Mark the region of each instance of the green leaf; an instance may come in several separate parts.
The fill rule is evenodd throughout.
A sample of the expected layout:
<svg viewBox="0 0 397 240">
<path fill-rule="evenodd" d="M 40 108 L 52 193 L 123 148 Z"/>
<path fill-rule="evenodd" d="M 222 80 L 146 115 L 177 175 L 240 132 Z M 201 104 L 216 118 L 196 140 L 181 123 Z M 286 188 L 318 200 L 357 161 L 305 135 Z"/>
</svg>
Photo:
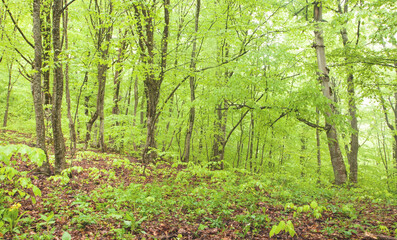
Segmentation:
<svg viewBox="0 0 397 240">
<path fill-rule="evenodd" d="M 208 226 L 201 224 L 200 224 L 198 228 L 198 230 L 203 230 L 207 228 L 208 228 Z"/>
<path fill-rule="evenodd" d="M 37 186 L 33 185 L 32 188 L 32 190 L 35 196 L 41 196 L 41 191 Z"/>
<path fill-rule="evenodd" d="M 272 237 L 274 234 L 275 236 L 277 225 L 273 225 L 271 230 L 269 234 L 269 237 Z"/>
<path fill-rule="evenodd" d="M 72 239 L 71 235 L 67 232 L 64 232 L 62 236 L 62 240 L 71 240 Z"/>
<path fill-rule="evenodd" d="M 316 209 L 318 206 L 317 202 L 316 201 L 312 201 L 310 205 L 310 206 L 312 209 Z"/>
</svg>

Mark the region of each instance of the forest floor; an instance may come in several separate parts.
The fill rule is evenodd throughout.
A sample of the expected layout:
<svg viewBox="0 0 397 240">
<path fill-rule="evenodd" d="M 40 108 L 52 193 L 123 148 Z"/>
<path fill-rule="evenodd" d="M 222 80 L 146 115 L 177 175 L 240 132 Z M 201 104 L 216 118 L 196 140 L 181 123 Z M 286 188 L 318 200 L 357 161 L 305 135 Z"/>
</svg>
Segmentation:
<svg viewBox="0 0 397 240">
<path fill-rule="evenodd" d="M 14 155 L 10 164 L 21 173 L 25 172 L 32 183 L 41 190 L 41 196 L 35 196 L 35 204 L 30 198 L 22 197 L 23 193 L 12 191 L 16 186 L 15 177 L 10 181 L 0 182 L 2 188 L 11 193 L 11 198 L 0 205 L 0 224 L 6 210 L 18 207 L 18 218 L 12 225 L 4 219 L 3 226 L 0 225 L 0 239 L 188 239 L 396 239 L 397 231 L 397 209 L 395 195 L 382 198 L 369 195 L 358 188 L 323 187 L 310 183 L 300 187 L 286 176 L 272 179 L 238 170 L 222 171 L 212 171 L 199 166 L 175 164 L 164 161 L 148 166 L 145 171 L 143 165 L 136 159 L 121 155 L 91 151 L 79 151 L 72 160 L 68 154 L 68 160 L 71 167 L 68 174 L 56 177 L 49 177 L 34 174 L 34 165 L 24 161 L 20 154 Z M 33 147 L 34 141 L 30 135 L 4 130 L 0 132 L 0 145 L 13 144 L 25 144 Z M 27 194 L 34 195 L 31 189 L 26 189 Z"/>
</svg>

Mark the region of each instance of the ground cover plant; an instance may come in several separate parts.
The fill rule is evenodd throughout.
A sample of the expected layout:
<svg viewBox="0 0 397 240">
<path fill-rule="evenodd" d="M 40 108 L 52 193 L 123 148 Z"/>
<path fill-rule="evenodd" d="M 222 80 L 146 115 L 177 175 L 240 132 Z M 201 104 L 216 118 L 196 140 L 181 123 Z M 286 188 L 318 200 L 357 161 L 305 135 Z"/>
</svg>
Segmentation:
<svg viewBox="0 0 397 240">
<path fill-rule="evenodd" d="M 14 151 L 11 157 L 2 150 L 1 187 L 1 198 L 0 221 L 1 237 L 5 239 L 181 239 L 376 239 L 393 239 L 397 234 L 397 217 L 396 195 L 384 189 L 361 186 L 350 188 L 337 187 L 317 179 L 310 180 L 294 176 L 290 174 L 270 175 L 253 174 L 242 169 L 222 170 L 212 170 L 205 166 L 186 164 L 164 160 L 146 167 L 135 158 L 116 154 L 87 151 L 79 151 L 60 175 L 48 177 L 34 173 L 39 155 L 27 154 L 37 148 L 24 145 L 3 145 L 16 136 L 16 132 L 2 132 L 2 149 L 8 148 L 31 149 Z M 16 173 L 10 174 L 9 167 L 15 168 Z M 21 179 L 30 183 L 20 185 Z M 10 162 L 4 161 L 5 157 L 10 157 Z"/>
</svg>

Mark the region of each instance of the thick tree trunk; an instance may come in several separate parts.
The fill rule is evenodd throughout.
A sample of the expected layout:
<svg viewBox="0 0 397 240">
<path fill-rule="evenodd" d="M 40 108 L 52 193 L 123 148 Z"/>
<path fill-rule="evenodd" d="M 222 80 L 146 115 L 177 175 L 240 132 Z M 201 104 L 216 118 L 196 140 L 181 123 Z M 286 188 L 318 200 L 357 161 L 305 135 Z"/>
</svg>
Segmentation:
<svg viewBox="0 0 397 240">
<path fill-rule="evenodd" d="M 182 161 L 185 162 L 189 162 L 191 141 L 193 130 L 195 119 L 195 107 L 191 106 L 189 114 L 189 118 L 188 129 L 186 135 L 185 141 L 184 156 L 182 157 Z M 195 34 L 193 39 L 193 43 L 191 56 L 190 69 L 192 72 L 195 71 L 196 67 L 197 45 L 197 36 L 199 24 L 199 20 L 201 0 L 197 0 L 196 4 L 195 27 Z M 192 75 L 189 79 L 190 87 L 190 99 L 192 104 L 195 101 L 196 77 Z"/>
<path fill-rule="evenodd" d="M 222 108 L 224 104 L 222 103 L 216 106 L 216 108 L 217 118 L 215 122 L 215 132 L 213 147 L 212 152 L 212 156 L 211 161 L 218 162 L 220 162 L 220 168 L 223 169 L 224 167 L 223 158 L 224 160 L 224 153 L 225 139 L 226 129 L 227 115 L 226 111 L 223 111 Z"/>
<path fill-rule="evenodd" d="M 62 108 L 63 86 L 63 74 L 62 65 L 59 56 L 61 52 L 60 26 L 60 22 L 62 11 L 62 0 L 54 0 L 53 11 L 53 30 L 52 28 L 54 54 L 53 58 L 54 64 L 54 72 L 53 95 L 52 120 L 52 124 L 54 141 L 55 163 L 55 173 L 59 174 L 66 168 L 65 151 L 65 143 L 62 131 L 62 126 L 61 122 L 62 116 Z"/>
<path fill-rule="evenodd" d="M 156 148 L 155 134 L 156 132 L 156 122 L 157 108 L 159 97 L 159 93 L 153 75 L 153 79 L 149 79 L 145 80 L 145 90 L 147 98 L 147 117 L 146 124 L 147 129 L 146 142 L 143 153 L 143 162 L 148 163 L 156 158 L 157 155 L 155 150 Z"/>
<path fill-rule="evenodd" d="M 169 14 L 170 0 L 163 0 L 164 16 L 164 27 L 161 41 L 160 62 L 160 72 L 158 77 L 155 77 L 154 54 L 154 21 L 151 10 L 141 5 L 140 6 L 134 5 L 135 11 L 135 15 L 139 23 L 141 17 L 145 17 L 145 22 L 144 29 L 138 22 L 139 45 L 141 53 L 141 60 L 146 66 L 144 86 L 145 86 L 145 93 L 147 101 L 147 112 L 146 114 L 147 118 L 146 123 L 147 131 L 145 147 L 144 147 L 142 155 L 143 162 L 146 164 L 153 160 L 157 157 L 156 150 L 156 143 L 155 139 L 156 131 L 156 126 L 158 118 L 157 106 L 159 100 L 161 85 L 164 79 L 165 70 L 167 65 L 168 37 L 169 35 L 169 23 L 170 19 Z"/>
<path fill-rule="evenodd" d="M 36 126 L 36 141 L 37 147 L 43 150 L 46 156 L 46 161 L 42 167 L 41 171 L 46 174 L 50 174 L 50 167 L 48 159 L 47 154 L 45 139 L 45 135 L 44 112 L 42 99 L 41 92 L 41 81 L 42 51 L 41 26 L 40 20 L 40 16 L 41 0 L 33 0 L 33 27 L 34 49 L 34 64 L 33 66 L 35 71 L 33 75 L 32 87 L 32 91 L 34 103 Z"/>
<path fill-rule="evenodd" d="M 327 111 L 325 116 L 326 120 L 325 124 L 327 128 L 327 133 L 328 145 L 332 164 L 334 172 L 335 182 L 338 185 L 344 184 L 346 182 L 347 178 L 346 168 L 340 148 L 337 135 L 337 131 L 335 125 L 330 122 L 335 109 L 334 104 L 333 106 L 334 99 L 330 84 L 329 71 L 326 64 L 325 48 L 324 44 L 324 40 L 322 34 L 322 30 L 318 24 L 315 31 L 315 42 L 314 46 L 316 50 L 318 67 L 320 76 L 319 79 L 322 83 L 323 91 L 324 96 L 332 102 L 329 105 L 330 110 Z M 317 24 L 322 21 L 322 3 L 316 1 L 314 4 L 314 19 Z"/>
</svg>

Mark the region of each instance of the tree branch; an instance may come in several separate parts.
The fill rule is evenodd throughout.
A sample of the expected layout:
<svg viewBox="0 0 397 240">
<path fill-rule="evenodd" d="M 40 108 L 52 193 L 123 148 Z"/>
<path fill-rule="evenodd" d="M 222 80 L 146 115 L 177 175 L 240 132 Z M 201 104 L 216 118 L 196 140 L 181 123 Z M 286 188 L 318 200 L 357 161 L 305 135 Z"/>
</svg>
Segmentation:
<svg viewBox="0 0 397 240">
<path fill-rule="evenodd" d="M 2 1 L 6 8 L 6 10 L 8 13 L 12 21 L 19 32 L 21 34 L 23 38 L 29 46 L 30 45 L 34 50 L 34 45 L 28 40 L 22 31 L 19 27 L 14 18 L 13 17 L 12 13 L 11 12 L 8 7 L 8 6 L 5 2 L 5 0 L 2 0 Z"/>
<path fill-rule="evenodd" d="M 61 11 L 62 12 L 64 12 L 68 7 L 70 5 L 77 0 L 72 0 L 66 4 Z"/>
</svg>

